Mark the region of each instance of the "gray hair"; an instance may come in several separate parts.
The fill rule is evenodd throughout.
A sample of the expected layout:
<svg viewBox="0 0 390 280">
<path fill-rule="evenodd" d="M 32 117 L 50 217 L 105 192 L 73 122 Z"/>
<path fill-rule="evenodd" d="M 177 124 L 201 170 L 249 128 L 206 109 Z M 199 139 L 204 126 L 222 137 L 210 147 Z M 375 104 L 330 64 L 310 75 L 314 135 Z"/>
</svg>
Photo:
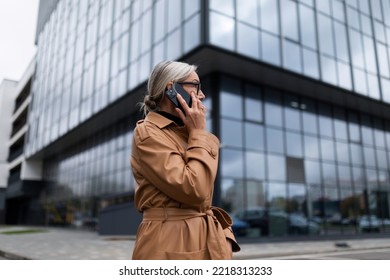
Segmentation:
<svg viewBox="0 0 390 280">
<path fill-rule="evenodd" d="M 150 75 L 148 80 L 147 87 L 147 92 L 141 105 L 141 111 L 143 110 L 145 116 L 150 112 L 159 110 L 159 105 L 163 99 L 167 84 L 171 81 L 184 81 L 191 73 L 197 69 L 197 66 L 188 64 L 183 62 L 173 61 L 162 61 L 155 66 Z"/>
</svg>

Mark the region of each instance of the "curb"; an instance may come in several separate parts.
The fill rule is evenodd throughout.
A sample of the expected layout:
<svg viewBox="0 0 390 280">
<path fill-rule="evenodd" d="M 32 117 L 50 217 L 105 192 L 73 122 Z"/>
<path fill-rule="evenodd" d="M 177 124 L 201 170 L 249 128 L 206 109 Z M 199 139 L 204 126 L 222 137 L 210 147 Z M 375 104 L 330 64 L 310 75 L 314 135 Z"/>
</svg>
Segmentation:
<svg viewBox="0 0 390 280">
<path fill-rule="evenodd" d="M 259 259 L 259 258 L 263 259 L 279 257 L 297 256 L 297 257 L 306 255 L 315 254 L 329 253 L 342 252 L 348 252 L 361 251 L 368 250 L 383 249 L 390 248 L 390 246 L 383 246 L 379 247 L 355 248 L 338 249 L 320 250 L 316 250 L 304 252 L 296 253 L 288 252 L 290 253 L 285 253 L 281 252 L 277 253 L 261 254 L 250 254 L 239 256 L 234 256 L 233 254 L 233 260 L 242 260 Z"/>
<path fill-rule="evenodd" d="M 2 257 L 8 260 L 32 260 L 32 259 L 22 256 L 7 252 L 0 250 L 0 257 Z"/>
</svg>

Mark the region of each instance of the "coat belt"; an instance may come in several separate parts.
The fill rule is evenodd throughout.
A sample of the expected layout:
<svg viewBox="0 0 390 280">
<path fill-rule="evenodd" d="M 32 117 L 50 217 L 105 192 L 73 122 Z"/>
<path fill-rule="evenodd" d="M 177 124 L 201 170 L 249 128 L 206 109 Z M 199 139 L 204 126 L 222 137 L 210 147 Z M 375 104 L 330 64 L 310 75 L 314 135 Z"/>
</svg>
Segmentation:
<svg viewBox="0 0 390 280">
<path fill-rule="evenodd" d="M 211 259 L 225 259 L 228 254 L 227 251 L 226 240 L 219 238 L 225 235 L 218 232 L 223 232 L 224 229 L 232 225 L 231 217 L 222 209 L 217 207 L 213 207 L 205 212 L 200 212 L 191 209 L 173 208 L 152 208 L 143 211 L 143 220 L 146 221 L 163 221 L 161 222 L 183 220 L 199 217 L 205 217 L 207 224 L 207 247 L 210 253 Z"/>
</svg>

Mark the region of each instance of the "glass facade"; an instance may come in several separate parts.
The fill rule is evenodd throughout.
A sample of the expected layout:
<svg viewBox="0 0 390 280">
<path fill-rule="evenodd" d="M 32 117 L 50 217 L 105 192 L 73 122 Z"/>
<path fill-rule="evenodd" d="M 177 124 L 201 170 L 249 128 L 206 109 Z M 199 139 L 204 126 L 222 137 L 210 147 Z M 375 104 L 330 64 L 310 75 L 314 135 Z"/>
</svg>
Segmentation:
<svg viewBox="0 0 390 280">
<path fill-rule="evenodd" d="M 38 37 L 37 64 L 35 79 L 33 83 L 33 101 L 30 112 L 29 131 L 29 139 L 26 149 L 27 156 L 33 155 L 41 150 L 114 102 L 127 93 L 146 81 L 153 65 L 164 59 L 177 59 L 200 44 L 200 1 L 158 0 L 112 1 L 108 0 L 88 1 L 60 0 Z"/>
<path fill-rule="evenodd" d="M 29 130 L 25 148 L 27 157 L 43 157 L 43 177 L 48 186 L 40 197 L 50 223 L 69 225 L 81 217 L 97 218 L 100 210 L 110 204 L 131 202 L 135 186 L 129 164 L 132 130 L 138 117 L 136 106 L 132 104 L 124 118 L 99 128 L 93 134 L 78 140 L 60 153 L 44 156 L 50 145 L 58 143 L 88 121 L 102 115 L 107 108 L 119 108 L 118 103 L 143 88 L 153 65 L 164 59 L 183 59 L 199 65 L 208 114 L 207 128 L 221 138 L 220 167 L 216 183 L 215 202 L 250 224 L 247 235 L 277 236 L 303 234 L 355 234 L 367 229 L 361 222 L 361 217 L 370 215 L 379 220 L 379 231 L 389 232 L 390 221 L 390 119 L 341 104 L 325 102 L 326 98 L 300 93 L 298 89 L 284 90 L 261 78 L 262 71 L 255 72 L 249 79 L 244 72 L 232 74 L 222 64 L 209 65 L 206 57 L 197 56 L 202 50 L 211 48 L 217 52 L 234 56 L 235 61 L 250 62 L 277 74 L 289 73 L 304 83 L 312 83 L 349 94 L 351 99 L 360 98 L 366 102 L 390 106 L 390 16 L 390 0 L 244 0 L 175 0 L 91 1 L 60 0 L 38 36 L 37 65 L 32 87 L 33 98 L 29 115 Z"/>
<path fill-rule="evenodd" d="M 237 0 L 210 0 L 209 18 L 210 22 L 209 42 L 218 47 L 312 78 L 390 104 L 390 19 L 386 15 L 390 14 L 390 2 L 386 0 L 371 1 L 365 0 L 268 0 L 249 0 L 244 2 Z"/>
<path fill-rule="evenodd" d="M 262 235 L 269 235 L 273 236 L 298 233 L 327 234 L 354 233 L 359 230 L 357 220 L 368 213 L 380 217 L 383 229 L 389 231 L 388 222 L 390 218 L 390 175 L 389 171 L 390 153 L 390 124 L 389 120 L 371 116 L 278 90 L 254 84 L 241 79 L 222 76 L 220 84 L 220 135 L 223 146 L 221 153 L 221 181 L 222 205 L 229 211 L 246 220 L 253 209 L 261 209 L 267 213 L 267 225 L 260 227 Z M 292 227 L 293 219 L 299 219 L 305 226 L 301 228 Z"/>
</svg>

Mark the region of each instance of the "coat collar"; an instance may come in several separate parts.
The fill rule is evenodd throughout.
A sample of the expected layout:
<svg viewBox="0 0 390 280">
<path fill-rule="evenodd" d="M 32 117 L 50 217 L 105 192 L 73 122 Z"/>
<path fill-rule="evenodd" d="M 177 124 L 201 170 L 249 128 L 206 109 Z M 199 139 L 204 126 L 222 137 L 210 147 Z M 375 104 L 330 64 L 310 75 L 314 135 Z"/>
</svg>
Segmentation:
<svg viewBox="0 0 390 280">
<path fill-rule="evenodd" d="M 163 116 L 156 112 L 150 112 L 146 115 L 145 120 L 150 122 L 154 124 L 161 129 L 166 127 L 172 124 L 176 125 L 176 123 L 174 121 L 167 118 Z"/>
</svg>

